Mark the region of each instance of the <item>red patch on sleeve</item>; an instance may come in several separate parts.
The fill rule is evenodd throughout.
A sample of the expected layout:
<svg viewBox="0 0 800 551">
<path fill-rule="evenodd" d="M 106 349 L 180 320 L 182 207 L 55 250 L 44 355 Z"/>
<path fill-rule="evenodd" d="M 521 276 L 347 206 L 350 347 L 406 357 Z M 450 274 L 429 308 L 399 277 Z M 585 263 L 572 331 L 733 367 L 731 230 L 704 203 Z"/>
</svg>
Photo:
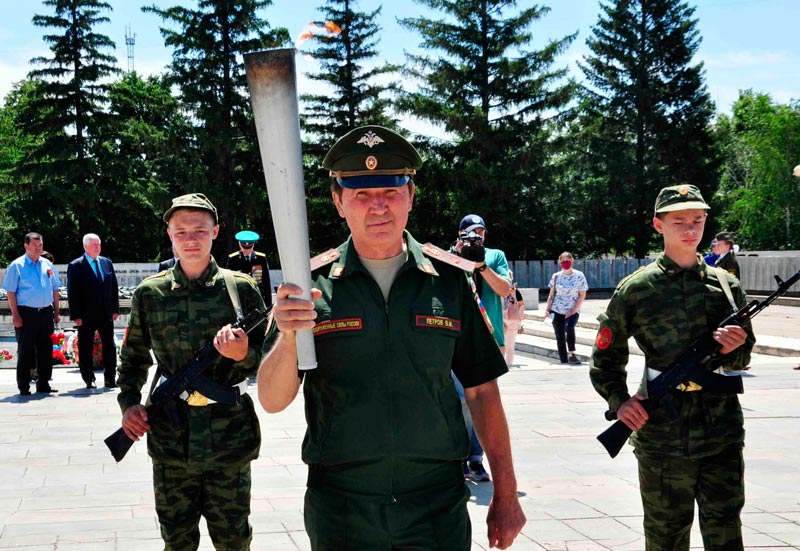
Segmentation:
<svg viewBox="0 0 800 551">
<path fill-rule="evenodd" d="M 418 327 L 446 329 L 451 331 L 458 332 L 460 331 L 460 320 L 445 317 L 430 315 L 417 315 L 415 318 L 415 325 Z"/>
<path fill-rule="evenodd" d="M 602 350 L 606 349 L 610 346 L 613 341 L 613 334 L 610 328 L 606 326 L 601 329 L 598 333 L 596 340 L 596 344 L 598 349 Z"/>
<path fill-rule="evenodd" d="M 317 336 L 332 332 L 351 331 L 359 331 L 363 329 L 363 320 L 360 318 L 345 318 L 341 319 L 320 322 L 312 329 L 314 336 Z"/>
</svg>

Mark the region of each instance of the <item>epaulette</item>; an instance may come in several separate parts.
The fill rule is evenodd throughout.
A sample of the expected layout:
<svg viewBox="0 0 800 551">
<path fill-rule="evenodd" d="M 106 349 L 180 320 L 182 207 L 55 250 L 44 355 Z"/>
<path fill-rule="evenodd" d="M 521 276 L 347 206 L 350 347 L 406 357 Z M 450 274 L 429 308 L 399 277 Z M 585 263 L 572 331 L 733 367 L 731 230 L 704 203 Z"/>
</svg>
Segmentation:
<svg viewBox="0 0 800 551">
<path fill-rule="evenodd" d="M 471 273 L 475 270 L 475 262 L 470 261 L 442 249 L 430 243 L 422 244 L 422 252 L 427 256 Z"/>
<path fill-rule="evenodd" d="M 626 276 L 621 280 L 617 283 L 617 288 L 619 288 L 630 279 L 646 268 L 646 266 L 640 266 L 639 268 L 630 274 Z"/>
<path fill-rule="evenodd" d="M 340 257 L 340 252 L 336 249 L 331 249 L 314 257 L 310 259 L 310 268 L 312 272 L 336 260 Z"/>
<path fill-rule="evenodd" d="M 256 251 L 255 254 L 256 256 L 265 257 L 266 257 L 266 254 L 262 252 Z"/>
<path fill-rule="evenodd" d="M 238 255 L 239 253 L 239 251 L 235 251 L 229 254 L 229 258 L 232 258 Z"/>
</svg>

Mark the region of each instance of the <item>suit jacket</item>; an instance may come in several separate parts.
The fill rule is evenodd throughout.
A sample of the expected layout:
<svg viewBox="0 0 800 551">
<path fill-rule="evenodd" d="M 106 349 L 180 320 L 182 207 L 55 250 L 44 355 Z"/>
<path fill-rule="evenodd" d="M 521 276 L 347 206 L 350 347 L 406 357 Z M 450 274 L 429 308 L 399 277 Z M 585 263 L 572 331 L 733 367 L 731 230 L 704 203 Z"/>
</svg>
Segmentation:
<svg viewBox="0 0 800 551">
<path fill-rule="evenodd" d="M 740 271 L 739 264 L 735 258 L 735 254 L 733 251 L 729 251 L 726 255 L 721 258 L 716 262 L 715 267 L 722 269 L 727 271 L 733 275 L 738 279 L 740 278 Z"/>
<path fill-rule="evenodd" d="M 111 315 L 120 313 L 117 278 L 111 260 L 102 256 L 97 257 L 104 279 L 100 281 L 84 254 L 68 264 L 67 277 L 68 301 L 71 319 L 88 319 L 96 321 L 105 321 L 113 319 Z"/>
<path fill-rule="evenodd" d="M 164 271 L 175 266 L 176 262 L 176 259 L 177 258 L 173 257 L 169 259 L 158 263 L 158 269 L 157 267 L 158 272 Z"/>
</svg>

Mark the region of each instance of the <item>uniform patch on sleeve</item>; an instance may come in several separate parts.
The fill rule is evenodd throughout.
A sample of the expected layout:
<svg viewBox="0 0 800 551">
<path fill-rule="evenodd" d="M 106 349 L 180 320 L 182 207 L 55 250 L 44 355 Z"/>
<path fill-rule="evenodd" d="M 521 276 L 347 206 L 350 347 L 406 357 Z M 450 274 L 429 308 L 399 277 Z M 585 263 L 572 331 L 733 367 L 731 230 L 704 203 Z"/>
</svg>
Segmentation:
<svg viewBox="0 0 800 551">
<path fill-rule="evenodd" d="M 603 350 L 607 349 L 613 341 L 613 335 L 612 331 L 608 326 L 604 326 L 598 333 L 596 340 L 596 344 L 599 350 Z"/>
<path fill-rule="evenodd" d="M 415 318 L 415 323 L 417 327 L 433 328 L 446 329 L 458 332 L 460 329 L 460 320 L 437 316 L 417 315 Z"/>
<path fill-rule="evenodd" d="M 343 319 L 323 321 L 319 323 L 312 329 L 314 336 L 317 336 L 333 332 L 350 331 L 357 331 L 363 329 L 363 320 L 360 318 L 343 318 Z"/>
</svg>

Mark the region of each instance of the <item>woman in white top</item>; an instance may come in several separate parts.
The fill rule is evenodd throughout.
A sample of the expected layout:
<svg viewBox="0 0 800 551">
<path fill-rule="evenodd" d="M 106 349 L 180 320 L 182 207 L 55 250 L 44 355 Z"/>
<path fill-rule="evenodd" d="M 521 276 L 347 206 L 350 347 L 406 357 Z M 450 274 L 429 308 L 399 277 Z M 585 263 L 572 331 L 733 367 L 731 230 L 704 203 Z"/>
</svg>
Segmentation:
<svg viewBox="0 0 800 551">
<path fill-rule="evenodd" d="M 572 268 L 575 259 L 571 253 L 565 251 L 559 256 L 558 260 L 562 270 L 552 275 L 549 284 L 550 290 L 545 311 L 546 316 L 553 314 L 553 326 L 556 336 L 559 355 L 562 364 L 581 364 L 575 353 L 575 327 L 578 321 L 580 308 L 586 296 L 588 285 L 583 273 Z"/>
</svg>

